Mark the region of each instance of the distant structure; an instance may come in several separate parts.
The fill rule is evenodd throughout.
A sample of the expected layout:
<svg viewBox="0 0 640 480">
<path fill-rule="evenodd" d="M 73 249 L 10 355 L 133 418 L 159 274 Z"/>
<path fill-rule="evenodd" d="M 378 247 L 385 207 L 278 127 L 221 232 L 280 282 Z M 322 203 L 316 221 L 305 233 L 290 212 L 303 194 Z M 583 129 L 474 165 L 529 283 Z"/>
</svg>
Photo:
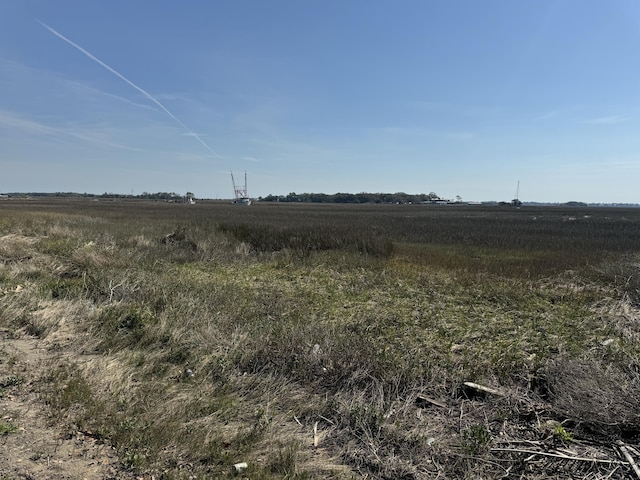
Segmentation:
<svg viewBox="0 0 640 480">
<path fill-rule="evenodd" d="M 512 200 L 511 204 L 517 208 L 518 208 L 522 205 L 522 201 L 519 200 L 519 181 L 518 179 L 517 186 L 515 196 L 516 197 Z"/>
<path fill-rule="evenodd" d="M 196 203 L 195 201 L 194 194 L 191 192 L 187 192 L 185 195 L 184 200 L 185 198 L 185 203 L 192 205 Z"/>
<path fill-rule="evenodd" d="M 247 175 L 245 171 L 244 180 L 244 187 L 237 185 L 234 179 L 233 173 L 231 171 L 231 175 L 234 192 L 234 198 L 233 203 L 234 205 L 247 206 L 251 205 L 252 202 L 248 195 L 247 186 Z"/>
</svg>

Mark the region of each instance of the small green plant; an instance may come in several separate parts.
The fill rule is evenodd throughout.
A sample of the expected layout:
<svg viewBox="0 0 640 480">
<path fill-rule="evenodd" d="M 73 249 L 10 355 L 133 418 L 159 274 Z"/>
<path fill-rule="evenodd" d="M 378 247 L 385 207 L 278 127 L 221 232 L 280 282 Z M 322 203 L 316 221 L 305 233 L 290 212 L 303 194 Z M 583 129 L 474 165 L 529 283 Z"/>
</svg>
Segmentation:
<svg viewBox="0 0 640 480">
<path fill-rule="evenodd" d="M 18 429 L 16 425 L 8 421 L 1 419 L 0 420 L 0 436 L 3 436 L 15 433 L 19 430 Z"/>
<path fill-rule="evenodd" d="M 471 455 L 481 454 L 487 452 L 492 442 L 492 437 L 490 432 L 486 426 L 481 424 L 477 424 L 469 426 L 463 433 L 463 439 L 462 446 L 464 451 Z"/>
<path fill-rule="evenodd" d="M 135 469 L 139 467 L 143 464 L 144 460 L 144 456 L 140 454 L 137 450 L 132 448 L 128 448 L 122 456 L 123 458 L 123 463 L 127 469 Z"/>
<path fill-rule="evenodd" d="M 574 438 L 571 432 L 567 431 L 562 425 L 557 425 L 554 430 L 553 434 L 554 438 L 563 442 L 564 443 L 568 443 L 573 442 Z"/>
</svg>

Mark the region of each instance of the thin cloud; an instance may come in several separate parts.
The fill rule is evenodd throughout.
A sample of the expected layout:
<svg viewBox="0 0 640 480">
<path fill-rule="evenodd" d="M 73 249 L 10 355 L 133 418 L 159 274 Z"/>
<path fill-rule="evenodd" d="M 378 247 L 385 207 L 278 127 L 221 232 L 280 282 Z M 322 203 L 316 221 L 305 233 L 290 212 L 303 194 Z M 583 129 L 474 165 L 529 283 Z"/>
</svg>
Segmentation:
<svg viewBox="0 0 640 480">
<path fill-rule="evenodd" d="M 88 92 L 102 96 L 120 101 L 136 107 L 146 109 L 146 110 L 157 111 L 157 109 L 152 106 L 146 104 L 138 103 L 126 98 L 112 93 L 106 92 L 91 86 L 75 81 L 68 81 L 71 86 L 72 87 L 79 91 Z"/>
<path fill-rule="evenodd" d="M 45 124 L 18 116 L 8 111 L 0 110 L 0 126 L 21 131 L 29 135 L 48 136 L 58 137 L 63 135 L 78 139 L 91 144 L 124 150 L 139 151 L 143 150 L 114 142 L 104 138 L 103 132 L 96 133 L 88 131 L 77 130 L 66 128 L 53 127 Z"/>
<path fill-rule="evenodd" d="M 373 128 L 368 130 L 375 135 L 409 136 L 418 137 L 432 137 L 456 141 L 469 141 L 478 138 L 478 134 L 474 132 L 462 131 L 441 131 L 420 127 L 380 127 L 378 128 Z"/>
<path fill-rule="evenodd" d="M 586 174 L 601 175 L 609 173 L 613 171 L 621 171 L 636 170 L 640 169 L 640 159 L 638 158 L 610 157 L 612 158 L 605 158 L 600 161 L 592 161 L 586 162 L 578 160 L 574 160 L 563 164 L 559 162 L 558 167 L 559 171 L 563 170 L 567 172 Z"/>
<path fill-rule="evenodd" d="M 618 116 L 603 116 L 605 117 L 600 117 L 589 119 L 584 120 L 581 122 L 585 124 L 596 125 L 611 125 L 625 122 L 628 120 L 626 117 Z"/>
<path fill-rule="evenodd" d="M 471 132 L 446 132 L 439 134 L 444 138 L 451 140 L 460 141 L 469 141 L 478 138 L 478 134 Z"/>
<path fill-rule="evenodd" d="M 112 99 L 140 108 L 156 112 L 159 110 L 156 107 L 148 104 L 138 103 L 124 97 L 108 92 L 99 89 L 91 85 L 67 78 L 56 73 L 38 69 L 13 61 L 0 58 L 0 83 L 24 85 L 26 82 L 37 81 L 41 81 L 49 87 L 59 89 L 58 84 L 68 89 L 75 95 L 90 96 L 97 99 L 101 97 Z M 40 93 L 43 93 L 39 82 Z"/>
<path fill-rule="evenodd" d="M 125 82 L 143 95 L 155 104 L 192 136 L 211 153 L 217 158 L 221 158 L 204 140 L 194 133 L 179 119 L 173 114 L 159 101 L 153 96 L 120 73 L 77 44 L 44 23 L 38 20 L 36 20 L 39 24 L 56 36 L 78 50 L 86 56 Z"/>
<path fill-rule="evenodd" d="M 404 107 L 414 110 L 420 110 L 435 113 L 453 115 L 471 118 L 494 116 L 505 111 L 504 107 L 496 105 L 473 105 L 434 101 L 427 101 L 420 100 L 416 101 L 403 103 Z"/>
<path fill-rule="evenodd" d="M 0 110 L 0 125 L 9 128 L 20 130 L 30 134 L 48 134 L 57 133 L 56 129 L 15 115 L 9 111 Z"/>
<path fill-rule="evenodd" d="M 539 115 L 534 117 L 533 120 L 536 121 L 544 121 L 554 119 L 556 119 L 561 116 L 564 112 L 564 111 L 559 109 L 557 110 L 551 110 Z"/>
<path fill-rule="evenodd" d="M 619 160 L 608 163 L 608 167 L 619 169 L 631 169 L 636 170 L 640 169 L 640 160 Z"/>
</svg>

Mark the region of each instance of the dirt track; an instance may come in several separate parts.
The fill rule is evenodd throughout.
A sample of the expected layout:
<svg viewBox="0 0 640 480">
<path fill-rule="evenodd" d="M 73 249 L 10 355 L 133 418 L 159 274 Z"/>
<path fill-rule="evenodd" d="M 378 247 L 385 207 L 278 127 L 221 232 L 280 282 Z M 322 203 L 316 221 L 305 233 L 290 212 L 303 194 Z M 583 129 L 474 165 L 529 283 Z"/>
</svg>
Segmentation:
<svg viewBox="0 0 640 480">
<path fill-rule="evenodd" d="M 134 478 L 122 469 L 112 448 L 91 437 L 87 432 L 65 431 L 50 423 L 48 409 L 39 393 L 39 381 L 47 368 L 62 360 L 61 356 L 48 350 L 44 342 L 36 338 L 25 336 L 16 339 L 8 332 L 0 332 L 0 390 L 0 418 L 3 424 L 17 427 L 16 432 L 0 435 L 0 478 L 15 479 L 45 479 L 50 480 L 73 479 L 113 479 Z"/>
</svg>

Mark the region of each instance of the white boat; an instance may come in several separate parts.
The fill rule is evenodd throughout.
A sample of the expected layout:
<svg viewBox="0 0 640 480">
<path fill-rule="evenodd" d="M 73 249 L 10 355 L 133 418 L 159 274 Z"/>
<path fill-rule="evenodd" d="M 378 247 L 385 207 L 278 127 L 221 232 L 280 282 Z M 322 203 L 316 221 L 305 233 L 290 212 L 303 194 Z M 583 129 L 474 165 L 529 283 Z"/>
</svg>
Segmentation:
<svg viewBox="0 0 640 480">
<path fill-rule="evenodd" d="M 236 205 L 246 206 L 250 206 L 252 202 L 250 198 L 246 197 L 241 197 L 243 198 L 238 198 L 234 199 L 233 204 Z"/>
<path fill-rule="evenodd" d="M 232 171 L 231 174 L 232 182 L 234 190 L 234 199 L 232 203 L 235 205 L 246 206 L 250 206 L 252 202 L 248 195 L 247 188 L 247 175 L 245 171 L 244 187 L 240 186 L 241 185 L 236 185 Z"/>
</svg>

